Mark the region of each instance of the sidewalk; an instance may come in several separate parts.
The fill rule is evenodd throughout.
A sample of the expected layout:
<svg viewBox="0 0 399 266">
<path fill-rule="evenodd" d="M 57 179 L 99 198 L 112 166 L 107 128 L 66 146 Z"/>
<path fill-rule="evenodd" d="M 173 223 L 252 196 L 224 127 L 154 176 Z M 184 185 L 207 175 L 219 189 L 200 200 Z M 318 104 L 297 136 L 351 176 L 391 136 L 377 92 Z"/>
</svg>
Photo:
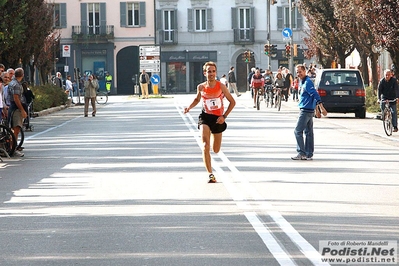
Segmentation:
<svg viewBox="0 0 399 266">
<path fill-rule="evenodd" d="M 379 118 L 380 113 L 366 113 L 366 118 L 364 119 L 355 118 L 354 113 L 343 114 L 339 113 L 327 113 L 329 114 L 325 117 L 320 118 L 320 122 L 338 125 L 348 130 L 353 131 L 353 133 L 363 137 L 375 139 L 379 139 L 382 141 L 387 142 L 399 147 L 399 132 L 391 134 L 393 135 L 388 137 L 385 133 L 382 122 Z M 281 112 L 276 112 L 270 108 L 267 108 L 263 102 L 259 111 L 253 108 L 253 100 L 251 96 L 251 92 L 247 91 L 248 92 L 242 92 L 242 95 L 239 99 L 234 96 L 237 102 L 244 104 L 247 108 L 259 112 L 272 112 L 277 114 L 281 113 L 286 115 L 288 112 L 296 117 L 299 111 L 298 107 L 298 103 L 293 101 L 291 97 L 288 102 L 282 102 Z M 241 101 L 245 99 L 245 103 Z"/>
</svg>

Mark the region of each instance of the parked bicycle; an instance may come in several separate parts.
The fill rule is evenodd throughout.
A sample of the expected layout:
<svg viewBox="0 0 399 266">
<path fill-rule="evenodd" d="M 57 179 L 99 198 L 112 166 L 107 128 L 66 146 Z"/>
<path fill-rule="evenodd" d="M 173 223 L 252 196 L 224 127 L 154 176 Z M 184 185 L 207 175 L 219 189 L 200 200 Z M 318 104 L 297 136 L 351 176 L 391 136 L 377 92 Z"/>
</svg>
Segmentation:
<svg viewBox="0 0 399 266">
<path fill-rule="evenodd" d="M 106 104 L 108 100 L 108 94 L 106 92 L 102 91 L 97 91 L 96 98 L 96 102 L 99 104 Z"/>
<path fill-rule="evenodd" d="M 384 130 L 387 136 L 391 136 L 392 135 L 393 127 L 392 118 L 393 120 L 393 111 L 391 105 L 390 107 L 390 103 L 395 102 L 398 100 L 396 99 L 392 100 L 385 100 L 384 103 L 384 109 L 382 113 L 382 118 L 383 122 Z"/>
<path fill-rule="evenodd" d="M 6 124 L 6 119 L 0 118 L 1 121 L 0 126 L 0 152 L 1 156 L 8 156 L 6 157 L 12 156 L 14 152 L 17 147 L 17 142 L 15 138 L 15 136 L 13 132 Z"/>
</svg>

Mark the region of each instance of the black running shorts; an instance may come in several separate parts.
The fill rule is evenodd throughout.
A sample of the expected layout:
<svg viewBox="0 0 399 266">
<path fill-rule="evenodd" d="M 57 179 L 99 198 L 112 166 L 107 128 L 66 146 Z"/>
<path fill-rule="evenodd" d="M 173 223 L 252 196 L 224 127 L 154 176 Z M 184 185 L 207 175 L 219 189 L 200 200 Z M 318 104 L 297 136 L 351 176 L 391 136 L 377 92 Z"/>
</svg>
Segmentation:
<svg viewBox="0 0 399 266">
<path fill-rule="evenodd" d="M 221 124 L 216 123 L 217 120 L 219 116 L 214 115 L 205 113 L 206 112 L 202 112 L 199 116 L 198 125 L 198 130 L 202 124 L 203 125 L 208 125 L 210 129 L 213 134 L 221 133 L 226 130 L 227 126 L 228 125 L 224 122 L 225 123 Z"/>
</svg>

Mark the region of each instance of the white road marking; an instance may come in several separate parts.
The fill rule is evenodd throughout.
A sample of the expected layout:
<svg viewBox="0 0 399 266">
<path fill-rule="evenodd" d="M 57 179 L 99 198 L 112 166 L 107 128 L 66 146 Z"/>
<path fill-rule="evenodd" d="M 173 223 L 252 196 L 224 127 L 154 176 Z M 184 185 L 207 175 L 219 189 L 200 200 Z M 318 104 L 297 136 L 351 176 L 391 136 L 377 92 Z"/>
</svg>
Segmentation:
<svg viewBox="0 0 399 266">
<path fill-rule="evenodd" d="M 268 214 L 273 220 L 293 242 L 299 249 L 314 265 L 326 266 L 330 264 L 321 262 L 321 257 L 317 250 L 301 236 L 289 222 L 277 211 L 272 211 L 273 206 L 265 200 L 254 187 L 250 185 L 248 181 L 231 162 L 221 150 L 217 155 L 228 168 L 235 179 L 242 185 L 250 196 L 250 199 L 260 203 L 261 210 Z M 273 256 L 282 265 L 297 265 L 278 242 L 273 234 L 265 224 L 261 220 L 256 212 L 244 212 L 244 214 Z M 212 157 L 212 165 L 218 174 L 218 178 L 222 181 L 228 191 L 239 208 L 245 210 L 253 210 L 252 206 L 246 202 L 248 199 L 240 191 L 236 186 L 229 181 L 224 170 L 218 166 L 218 164 Z M 193 136 L 196 140 L 199 147 L 202 147 L 202 142 L 200 138 L 199 132 L 196 128 L 196 123 L 190 113 L 183 114 L 183 108 L 175 101 L 175 105 L 184 122 Z"/>
</svg>

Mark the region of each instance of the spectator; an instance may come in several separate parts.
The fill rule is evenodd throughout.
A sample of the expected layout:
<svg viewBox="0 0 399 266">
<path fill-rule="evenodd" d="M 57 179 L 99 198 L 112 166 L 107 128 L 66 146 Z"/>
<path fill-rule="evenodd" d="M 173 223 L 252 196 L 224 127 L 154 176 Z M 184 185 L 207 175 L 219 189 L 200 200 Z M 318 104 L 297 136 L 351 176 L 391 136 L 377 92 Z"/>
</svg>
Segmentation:
<svg viewBox="0 0 399 266">
<path fill-rule="evenodd" d="M 84 113 L 84 117 L 88 117 L 89 100 L 91 102 L 92 108 L 92 116 L 95 117 L 96 113 L 96 97 L 97 91 L 99 88 L 98 82 L 95 76 L 96 75 L 90 75 L 84 85 L 85 93 L 84 100 L 85 98 Z"/>
<path fill-rule="evenodd" d="M 230 92 L 234 91 L 234 92 L 237 96 L 238 97 L 242 96 L 241 95 L 238 91 L 236 85 L 236 79 L 234 71 L 234 67 L 232 66 L 228 74 L 228 87 Z"/>
<path fill-rule="evenodd" d="M 72 84 L 71 77 L 72 76 L 68 75 L 65 84 L 66 82 L 65 92 L 66 90 L 67 95 L 71 98 L 72 102 L 72 104 L 74 104 L 73 97 L 73 88 Z"/>
</svg>

